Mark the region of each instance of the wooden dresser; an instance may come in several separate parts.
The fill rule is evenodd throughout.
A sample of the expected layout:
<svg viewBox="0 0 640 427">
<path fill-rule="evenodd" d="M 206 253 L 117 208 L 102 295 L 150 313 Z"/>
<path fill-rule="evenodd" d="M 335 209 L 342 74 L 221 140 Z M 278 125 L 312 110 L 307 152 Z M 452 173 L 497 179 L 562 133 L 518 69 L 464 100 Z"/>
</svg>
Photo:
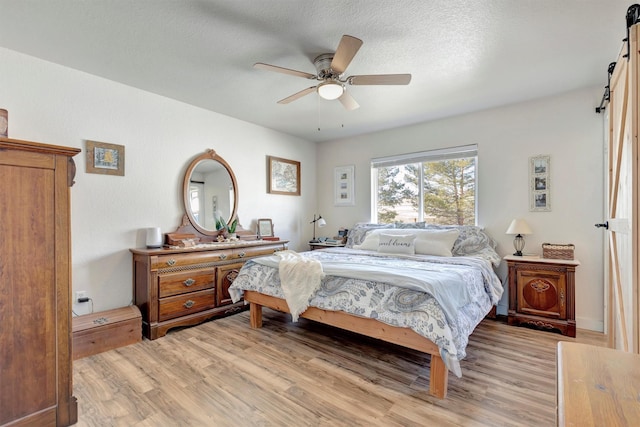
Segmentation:
<svg viewBox="0 0 640 427">
<path fill-rule="evenodd" d="M 70 190 L 75 176 L 75 165 L 72 158 L 80 149 L 9 139 L 0 137 L 0 426 L 67 426 L 77 422 L 77 402 L 72 393 L 71 288 Z"/>
<path fill-rule="evenodd" d="M 243 264 L 249 259 L 274 253 L 286 249 L 288 241 L 261 241 L 257 240 L 232 243 L 212 243 L 194 248 L 162 249 L 131 249 L 133 256 L 133 272 L 134 302 L 141 310 L 143 335 L 152 340 L 163 336 L 173 327 L 193 325 L 209 319 L 235 313 L 246 308 L 243 302 L 232 303 L 228 290 Z"/>
</svg>

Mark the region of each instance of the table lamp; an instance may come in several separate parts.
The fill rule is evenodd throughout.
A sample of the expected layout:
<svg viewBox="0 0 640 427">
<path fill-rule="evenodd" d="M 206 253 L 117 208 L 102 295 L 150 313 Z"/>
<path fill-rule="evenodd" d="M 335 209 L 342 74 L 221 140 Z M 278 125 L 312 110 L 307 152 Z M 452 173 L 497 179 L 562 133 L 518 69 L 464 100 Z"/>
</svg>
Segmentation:
<svg viewBox="0 0 640 427">
<path fill-rule="evenodd" d="M 512 255 L 519 256 L 523 256 L 522 250 L 524 249 L 525 245 L 525 241 L 523 235 L 533 234 L 528 224 L 522 219 L 516 218 L 511 223 L 509 227 L 506 232 L 506 234 L 517 235 L 514 239 L 514 247 L 517 251 Z"/>
<path fill-rule="evenodd" d="M 321 215 L 318 215 L 317 219 L 315 213 L 313 219 L 311 222 L 313 224 L 314 228 L 313 235 L 313 239 L 309 242 L 312 243 L 317 243 L 319 242 L 316 237 L 316 225 L 321 228 L 325 226 L 327 222 L 323 219 Z"/>
</svg>

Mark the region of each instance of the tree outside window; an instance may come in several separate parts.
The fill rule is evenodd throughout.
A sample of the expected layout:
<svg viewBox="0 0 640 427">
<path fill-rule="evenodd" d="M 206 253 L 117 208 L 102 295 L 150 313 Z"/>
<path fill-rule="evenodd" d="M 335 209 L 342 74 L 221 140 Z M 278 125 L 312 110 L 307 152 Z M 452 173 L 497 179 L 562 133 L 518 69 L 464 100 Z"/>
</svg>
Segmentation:
<svg viewBox="0 0 640 427">
<path fill-rule="evenodd" d="M 454 225 L 476 225 L 476 156 L 470 157 L 449 158 L 442 160 L 416 162 L 399 165 L 386 166 L 374 168 L 376 179 L 375 217 L 379 223 L 425 221 L 431 224 Z"/>
</svg>

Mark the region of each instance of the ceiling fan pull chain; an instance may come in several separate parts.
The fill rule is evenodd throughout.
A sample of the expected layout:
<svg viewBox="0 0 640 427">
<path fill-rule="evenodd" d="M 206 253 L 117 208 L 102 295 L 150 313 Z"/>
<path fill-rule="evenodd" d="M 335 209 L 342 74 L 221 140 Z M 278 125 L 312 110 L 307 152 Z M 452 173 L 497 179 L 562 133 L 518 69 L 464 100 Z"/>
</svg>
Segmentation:
<svg viewBox="0 0 640 427">
<path fill-rule="evenodd" d="M 320 97 L 318 97 L 316 98 L 317 108 L 317 129 L 320 133 L 321 130 L 320 123 Z"/>
</svg>

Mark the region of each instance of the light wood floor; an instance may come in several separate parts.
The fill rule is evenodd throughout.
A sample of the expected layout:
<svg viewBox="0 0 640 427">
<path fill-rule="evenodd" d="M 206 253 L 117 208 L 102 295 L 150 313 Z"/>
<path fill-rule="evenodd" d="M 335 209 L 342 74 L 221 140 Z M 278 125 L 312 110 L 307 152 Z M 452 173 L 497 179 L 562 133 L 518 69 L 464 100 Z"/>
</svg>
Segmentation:
<svg viewBox="0 0 640 427">
<path fill-rule="evenodd" d="M 428 355 L 301 319 L 294 324 L 287 315 L 264 308 L 264 327 L 257 330 L 250 329 L 248 311 L 194 327 L 171 331 L 167 336 L 154 341 L 146 341 L 74 361 L 74 392 L 79 404 L 79 426 L 441 426 L 555 426 L 556 346 L 559 340 L 575 340 L 556 334 L 509 326 L 501 322 L 484 320 L 472 334 L 460 378 L 450 373 L 448 398 L 440 400 L 428 395 Z M 601 334 L 579 331 L 577 341 L 600 345 L 606 342 Z"/>
</svg>

